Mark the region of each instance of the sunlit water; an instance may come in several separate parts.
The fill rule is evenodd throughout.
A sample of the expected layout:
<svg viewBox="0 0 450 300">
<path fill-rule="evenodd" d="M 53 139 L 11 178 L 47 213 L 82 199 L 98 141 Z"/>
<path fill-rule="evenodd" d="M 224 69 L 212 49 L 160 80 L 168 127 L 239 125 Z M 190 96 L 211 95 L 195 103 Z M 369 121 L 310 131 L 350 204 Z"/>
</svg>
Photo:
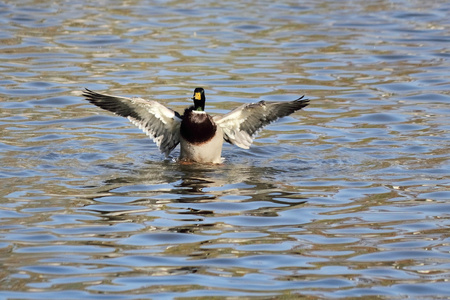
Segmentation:
<svg viewBox="0 0 450 300">
<path fill-rule="evenodd" d="M 322 1 L 112 1 L 5 1 L 0 4 L 0 131 L 1 179 L 0 212 L 0 298 L 66 299 L 115 298 L 119 299 L 230 298 L 316 299 L 320 298 L 443 299 L 450 296 L 449 184 L 450 100 L 450 4 L 446 1 L 329 1 Z M 211 114 L 223 113 L 243 103 L 261 100 L 292 100 L 304 94 L 312 101 L 309 107 L 261 130 L 250 151 L 227 145 L 224 149 L 225 164 L 218 166 L 180 165 L 160 154 L 155 144 L 124 118 L 117 117 L 84 101 L 80 94 L 83 88 L 125 96 L 140 96 L 156 100 L 182 112 L 197 85 L 206 88 L 207 109 Z"/>
</svg>

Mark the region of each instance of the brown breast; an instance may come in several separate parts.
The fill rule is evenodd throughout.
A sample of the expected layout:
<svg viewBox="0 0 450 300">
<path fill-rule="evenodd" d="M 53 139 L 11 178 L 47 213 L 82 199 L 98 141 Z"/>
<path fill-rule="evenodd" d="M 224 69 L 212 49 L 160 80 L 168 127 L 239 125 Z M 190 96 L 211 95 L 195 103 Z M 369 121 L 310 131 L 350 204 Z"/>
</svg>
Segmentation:
<svg viewBox="0 0 450 300">
<path fill-rule="evenodd" d="M 201 144 L 206 142 L 212 139 L 216 132 L 216 125 L 212 119 L 209 115 L 203 112 L 197 112 L 192 110 L 191 108 L 185 110 L 181 124 L 180 129 L 180 133 L 183 138 L 190 143 L 195 144 Z"/>
</svg>

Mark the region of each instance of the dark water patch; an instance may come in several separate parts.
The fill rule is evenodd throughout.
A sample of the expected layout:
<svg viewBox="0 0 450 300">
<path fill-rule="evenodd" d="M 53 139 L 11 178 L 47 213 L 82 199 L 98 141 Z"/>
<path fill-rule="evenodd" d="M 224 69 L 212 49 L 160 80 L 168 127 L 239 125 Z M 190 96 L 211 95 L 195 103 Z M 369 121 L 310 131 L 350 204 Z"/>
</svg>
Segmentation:
<svg viewBox="0 0 450 300">
<path fill-rule="evenodd" d="M 63 106 L 72 105 L 78 103 L 79 103 L 79 99 L 76 97 L 60 96 L 62 97 L 52 97 L 38 100 L 34 100 L 28 101 L 31 105 L 39 107 L 40 106 L 49 106 L 53 107 L 58 106 Z"/>
<path fill-rule="evenodd" d="M 402 98 L 402 100 L 407 101 L 426 101 L 427 103 L 432 102 L 441 102 L 446 103 L 450 102 L 450 96 L 449 96 L 445 94 L 434 94 L 424 93 L 422 94 L 409 96 Z"/>
<path fill-rule="evenodd" d="M 404 122 L 406 119 L 406 117 L 397 114 L 389 113 L 373 113 L 369 114 L 364 114 L 358 117 L 346 118 L 341 118 L 341 121 L 347 121 L 353 123 L 377 124 L 391 123 L 395 123 Z"/>
</svg>

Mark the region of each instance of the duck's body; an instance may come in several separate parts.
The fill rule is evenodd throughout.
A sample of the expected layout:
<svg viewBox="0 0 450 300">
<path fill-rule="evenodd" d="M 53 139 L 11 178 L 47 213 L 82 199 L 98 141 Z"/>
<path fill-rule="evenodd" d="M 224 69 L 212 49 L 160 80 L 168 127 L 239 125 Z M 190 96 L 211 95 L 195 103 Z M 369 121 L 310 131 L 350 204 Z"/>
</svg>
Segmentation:
<svg viewBox="0 0 450 300">
<path fill-rule="evenodd" d="M 249 148 L 253 140 L 253 135 L 264 126 L 277 119 L 288 115 L 308 105 L 310 100 L 300 98 L 296 100 L 287 102 L 260 102 L 241 106 L 224 115 L 212 117 L 204 111 L 205 101 L 205 96 L 203 88 L 196 88 L 194 92 L 194 106 L 185 110 L 183 116 L 155 101 L 150 101 L 139 98 L 131 98 L 119 97 L 96 93 L 87 89 L 83 94 L 89 102 L 111 112 L 129 119 L 132 123 L 140 128 L 156 142 L 161 151 L 167 156 L 180 143 L 180 160 L 205 163 L 222 163 L 221 155 L 223 142 L 225 141 L 245 149 Z"/>
<path fill-rule="evenodd" d="M 180 126 L 180 159 L 184 161 L 206 162 L 215 163 L 221 163 L 222 161 L 221 155 L 223 142 L 223 132 L 220 126 L 216 125 L 212 117 L 203 111 L 197 111 L 190 108 L 185 110 Z"/>
</svg>

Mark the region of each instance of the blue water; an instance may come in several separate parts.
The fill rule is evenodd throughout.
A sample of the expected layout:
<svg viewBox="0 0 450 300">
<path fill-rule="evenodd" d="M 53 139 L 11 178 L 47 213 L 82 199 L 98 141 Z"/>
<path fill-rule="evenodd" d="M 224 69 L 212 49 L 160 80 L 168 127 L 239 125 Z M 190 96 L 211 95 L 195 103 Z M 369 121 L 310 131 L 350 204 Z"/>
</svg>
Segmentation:
<svg viewBox="0 0 450 300">
<path fill-rule="evenodd" d="M 445 1 L 289 1 L 198 1 L 186 2 L 146 1 L 4 2 L 0 4 L 0 158 L 0 261 L 0 299 L 171 299 L 178 298 L 207 299 L 331 299 L 444 299 L 450 297 L 450 253 L 449 226 L 450 199 L 449 128 L 450 99 L 449 60 L 450 4 Z M 80 96 L 84 88 L 121 96 L 136 96 L 156 100 L 180 112 L 189 105 L 194 87 L 205 87 L 209 113 L 222 114 L 240 105 L 261 100 L 287 101 L 304 95 L 312 101 L 308 107 L 263 129 L 249 151 L 225 144 L 223 166 L 179 165 L 176 160 L 178 149 L 166 160 L 150 139 L 126 120 L 91 105 Z"/>
</svg>

